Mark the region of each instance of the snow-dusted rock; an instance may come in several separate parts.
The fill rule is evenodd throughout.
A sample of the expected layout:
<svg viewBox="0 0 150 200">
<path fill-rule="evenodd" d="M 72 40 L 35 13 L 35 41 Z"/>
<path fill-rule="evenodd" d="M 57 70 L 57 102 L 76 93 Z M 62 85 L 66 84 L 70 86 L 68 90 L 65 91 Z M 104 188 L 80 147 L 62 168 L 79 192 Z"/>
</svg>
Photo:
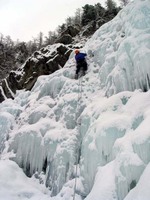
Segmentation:
<svg viewBox="0 0 150 200">
<path fill-rule="evenodd" d="M 43 173 L 42 180 L 51 192 L 51 199 L 56 200 L 71 200 L 75 194 L 77 200 L 85 199 L 88 200 L 149 200 L 149 181 L 150 177 L 149 172 L 149 167 L 150 157 L 149 153 L 150 145 L 150 92 L 149 88 L 150 56 L 150 47 L 149 43 L 150 33 L 150 5 L 149 0 L 136 0 L 123 9 L 115 19 L 100 28 L 86 44 L 82 50 L 88 52 L 88 71 L 86 75 L 79 80 L 74 80 L 75 66 L 74 56 L 72 53 L 64 68 L 50 75 L 39 77 L 31 91 L 18 91 L 13 100 L 5 101 L 0 105 L 0 135 L 0 140 L 3 145 L 1 159 L 11 159 L 17 163 L 28 176 L 36 175 L 39 179 Z M 143 187 L 145 193 L 142 194 Z"/>
</svg>

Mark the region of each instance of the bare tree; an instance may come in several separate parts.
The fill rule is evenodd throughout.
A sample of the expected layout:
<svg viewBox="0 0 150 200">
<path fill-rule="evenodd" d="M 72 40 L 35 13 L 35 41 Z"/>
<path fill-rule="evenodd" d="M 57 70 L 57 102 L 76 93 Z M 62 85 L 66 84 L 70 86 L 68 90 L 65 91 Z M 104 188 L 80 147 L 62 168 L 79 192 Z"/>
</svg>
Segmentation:
<svg viewBox="0 0 150 200">
<path fill-rule="evenodd" d="M 78 8 L 75 13 L 74 21 L 74 25 L 75 24 L 81 25 L 82 11 L 80 8 Z"/>
<path fill-rule="evenodd" d="M 73 25 L 73 17 L 68 17 L 66 20 L 66 25 L 68 26 Z"/>
<path fill-rule="evenodd" d="M 40 49 L 42 47 L 43 43 L 43 33 L 41 31 L 38 36 L 38 40 L 37 38 L 38 44 L 38 48 Z"/>
<path fill-rule="evenodd" d="M 50 45 L 52 43 L 52 39 L 53 33 L 54 32 L 50 31 L 48 32 L 48 36 L 45 36 L 45 39 L 44 44 L 46 45 Z"/>
</svg>

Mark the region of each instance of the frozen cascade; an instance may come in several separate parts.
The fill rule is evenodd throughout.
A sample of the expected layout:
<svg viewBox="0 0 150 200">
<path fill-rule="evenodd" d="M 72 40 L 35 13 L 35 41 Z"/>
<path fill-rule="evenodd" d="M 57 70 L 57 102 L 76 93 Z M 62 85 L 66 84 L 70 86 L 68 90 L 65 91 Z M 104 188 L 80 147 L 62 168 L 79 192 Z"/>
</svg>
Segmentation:
<svg viewBox="0 0 150 200">
<path fill-rule="evenodd" d="M 91 190 L 94 183 L 97 166 L 104 166 L 115 158 L 115 168 L 119 168 L 115 176 L 117 191 L 117 195 L 119 199 L 123 199 L 130 189 L 134 181 L 137 182 L 145 166 L 145 152 L 149 152 L 149 149 L 143 149 L 143 154 L 138 156 L 133 152 L 137 153 L 134 149 L 135 143 L 129 144 L 128 143 L 134 137 L 138 137 L 133 134 L 133 137 L 130 132 L 137 132 L 141 125 L 145 123 L 149 119 L 141 121 L 141 124 L 137 125 L 136 129 L 133 129 L 133 124 L 135 124 L 135 119 L 137 119 L 137 116 L 142 114 L 141 111 L 149 107 L 148 99 L 149 94 L 147 97 L 147 105 L 140 105 L 140 99 L 142 102 L 143 94 L 140 98 L 140 93 L 133 94 L 131 93 L 124 92 L 107 99 L 105 98 L 98 103 L 97 101 L 95 108 L 92 105 L 92 109 L 87 107 L 84 112 L 82 118 L 86 120 L 86 121 L 82 120 L 81 132 L 86 125 L 87 120 L 87 115 L 91 112 L 90 114 L 92 122 L 88 121 L 89 127 L 84 137 L 82 145 L 81 160 L 81 174 L 84 178 L 85 184 L 85 191 L 86 189 L 88 194 Z M 140 108 L 136 107 L 136 113 L 129 112 L 136 98 L 139 100 L 139 107 Z M 125 96 L 128 101 L 125 105 L 122 100 Z M 144 137 L 147 142 L 147 148 L 149 143 L 145 138 L 147 134 L 150 135 L 145 131 L 145 137 Z M 142 138 L 144 134 L 140 132 Z M 148 157 L 146 163 L 150 161 Z M 123 143 L 119 142 L 123 139 Z M 121 174 L 121 179 L 119 174 Z M 134 138 L 134 142 L 136 141 Z"/>
<path fill-rule="evenodd" d="M 144 91 L 148 90 L 150 86 L 149 82 L 150 72 L 149 68 L 150 58 L 150 21 L 149 2 L 140 0 L 136 3 L 131 3 L 122 10 L 117 16 L 114 20 L 106 24 L 100 28 L 86 44 L 86 48 L 90 48 L 94 53 L 94 59 L 100 66 L 99 75 L 102 86 L 106 88 L 106 93 L 108 97 L 119 92 L 128 90 L 132 91 L 140 88 Z"/>
<path fill-rule="evenodd" d="M 74 153 L 76 144 L 76 138 L 71 130 L 69 133 L 64 129 L 58 124 L 56 124 L 48 119 L 40 120 L 40 122 L 33 125 L 21 127 L 15 135 L 14 141 L 9 145 L 9 150 L 10 152 L 13 148 L 13 152 L 17 155 L 12 159 L 19 164 L 29 176 L 33 175 L 36 171 L 40 173 L 42 171 L 48 174 L 46 181 L 47 186 L 53 186 L 53 192 L 54 194 L 58 193 L 61 188 L 63 183 L 71 176 L 73 165 L 75 161 Z M 71 133 L 72 137 L 68 137 Z M 67 146 L 70 148 L 67 150 Z M 36 128 L 39 127 L 39 130 Z"/>
<path fill-rule="evenodd" d="M 75 177 L 77 182 L 76 193 L 76 200 L 134 200 L 149 200 L 150 158 L 150 133 L 149 129 L 150 119 L 150 92 L 149 88 L 150 58 L 150 5 L 149 0 L 137 0 L 127 5 L 113 20 L 100 28 L 90 39 L 82 50 L 88 52 L 93 51 L 94 57 L 88 56 L 88 72 L 82 79 L 82 83 L 74 79 L 75 67 L 73 52 L 64 68 L 48 76 L 40 76 L 31 91 L 17 91 L 14 100 L 8 99 L 0 104 L 0 148 L 1 156 L 0 168 L 4 169 L 4 165 L 7 164 L 7 170 L 12 175 L 12 168 L 19 177 L 21 173 L 16 162 L 31 179 L 38 177 L 41 182 L 49 188 L 52 197 L 46 198 L 44 195 L 41 199 L 45 200 L 49 199 L 56 200 L 70 200 L 73 198 Z M 34 192 L 29 192 L 29 189 L 24 193 L 19 189 L 14 200 L 18 200 L 19 195 L 24 200 L 30 197 L 31 200 L 34 200 Z M 0 196 L 2 184 L 9 182 L 6 174 L 0 183 Z M 79 102 L 79 91 L 82 91 L 82 98 Z M 145 188 L 145 194 L 142 194 L 141 188 Z M 27 177 L 20 180 L 27 180 Z M 8 196 L 11 196 L 9 189 Z M 77 175 L 75 170 L 77 166 Z M 18 186 L 18 182 L 14 182 Z"/>
<path fill-rule="evenodd" d="M 143 199 L 147 199 L 145 200 L 149 199 L 150 195 L 149 187 L 150 183 L 150 179 L 148 178 L 150 174 L 150 165 L 149 163 L 145 170 L 140 179 L 136 187 L 129 193 L 125 199 L 126 200 L 133 200 L 137 199 L 138 200 Z"/>
<path fill-rule="evenodd" d="M 0 113 L 0 134 L 1 132 L 0 137 L 0 153 L 4 150 L 5 144 L 6 139 L 8 139 L 8 135 L 10 131 L 11 130 L 12 130 L 15 123 L 15 120 L 13 116 L 7 112 L 4 112 Z"/>
</svg>

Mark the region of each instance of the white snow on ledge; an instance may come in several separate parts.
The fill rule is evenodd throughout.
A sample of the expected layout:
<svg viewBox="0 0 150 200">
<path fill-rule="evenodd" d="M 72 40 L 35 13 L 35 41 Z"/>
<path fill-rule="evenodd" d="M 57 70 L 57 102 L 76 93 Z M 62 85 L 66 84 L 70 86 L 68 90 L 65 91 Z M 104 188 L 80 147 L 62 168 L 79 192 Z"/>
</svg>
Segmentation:
<svg viewBox="0 0 150 200">
<path fill-rule="evenodd" d="M 17 164 L 12 161 L 8 160 L 1 160 L 0 163 L 0 200 L 25 200 L 29 199 L 36 200 L 34 199 L 39 200 L 43 199 L 44 200 L 48 200 L 49 198 L 50 193 L 49 193 L 48 189 L 45 188 L 44 185 L 38 183 L 38 181 L 34 178 L 30 179 L 26 177 L 22 170 L 22 169 L 19 168 Z"/>
</svg>

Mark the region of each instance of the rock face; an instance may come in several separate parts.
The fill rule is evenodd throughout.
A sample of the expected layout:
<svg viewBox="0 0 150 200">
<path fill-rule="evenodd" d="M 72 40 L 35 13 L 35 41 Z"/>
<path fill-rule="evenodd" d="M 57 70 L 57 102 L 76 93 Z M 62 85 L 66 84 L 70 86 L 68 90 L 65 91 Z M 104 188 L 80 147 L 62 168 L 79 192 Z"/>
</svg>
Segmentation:
<svg viewBox="0 0 150 200">
<path fill-rule="evenodd" d="M 0 102 L 4 101 L 5 99 L 2 93 L 2 89 L 0 87 Z"/>
<path fill-rule="evenodd" d="M 71 44 L 73 41 L 73 37 L 75 37 L 80 31 L 80 29 L 78 27 L 68 26 L 65 31 L 61 33 L 60 37 L 55 41 L 56 43 Z"/>
<path fill-rule="evenodd" d="M 76 26 L 77 27 L 72 26 L 68 26 L 66 30 L 61 34 L 65 35 L 63 34 L 68 34 L 72 37 L 74 37 L 79 33 L 80 29 Z"/>
<path fill-rule="evenodd" d="M 58 38 L 55 42 L 57 43 L 70 44 L 72 43 L 73 39 L 69 34 L 63 34 L 62 36 Z"/>
<path fill-rule="evenodd" d="M 29 57 L 25 63 L 20 67 L 16 70 L 14 70 L 10 72 L 9 73 L 5 79 L 0 82 L 0 102 L 1 102 L 6 98 L 13 98 L 16 91 L 22 89 L 31 90 L 35 83 L 37 79 L 40 75 L 46 75 L 50 74 L 63 67 L 68 59 L 72 49 L 76 48 L 80 48 L 82 47 L 77 45 L 79 41 L 78 42 L 78 37 L 83 39 L 83 43 L 93 34 L 99 26 L 100 25 L 105 23 L 100 21 L 99 25 L 96 21 L 92 21 L 92 22 L 82 29 L 78 26 L 68 26 L 65 31 L 61 33 L 60 37 L 55 41 L 55 44 L 51 45 L 46 46 L 48 47 L 43 48 L 38 51 L 34 52 L 31 57 Z M 24 49 L 22 45 L 19 49 L 20 50 L 24 52 Z M 8 73 L 5 68 L 5 74 Z M 80 44 L 81 45 L 82 41 L 81 39 Z M 83 38 L 85 38 L 85 41 L 84 40 Z"/>
<path fill-rule="evenodd" d="M 38 77 L 41 75 L 46 75 L 50 74 L 63 67 L 68 59 L 70 54 L 72 50 L 68 47 L 62 44 L 53 44 L 55 45 L 50 45 L 44 48 L 43 48 L 39 51 L 34 52 L 34 53 L 25 63 L 25 64 L 16 71 L 11 71 L 7 78 L 2 81 L 0 89 L 0 101 L 1 103 L 4 99 L 4 95 L 8 98 L 13 98 L 13 96 L 16 91 L 17 90 L 22 89 L 31 90 Z"/>
<path fill-rule="evenodd" d="M 25 42 L 20 42 L 17 44 L 13 43 L 10 39 L 10 41 L 9 45 L 5 44 L 7 43 L 4 38 L 3 38 L 1 42 L 0 43 L 0 81 L 6 77 L 9 74 L 11 70 L 15 70 L 23 64 L 29 56 L 29 53 L 27 49 L 26 44 Z"/>
</svg>

